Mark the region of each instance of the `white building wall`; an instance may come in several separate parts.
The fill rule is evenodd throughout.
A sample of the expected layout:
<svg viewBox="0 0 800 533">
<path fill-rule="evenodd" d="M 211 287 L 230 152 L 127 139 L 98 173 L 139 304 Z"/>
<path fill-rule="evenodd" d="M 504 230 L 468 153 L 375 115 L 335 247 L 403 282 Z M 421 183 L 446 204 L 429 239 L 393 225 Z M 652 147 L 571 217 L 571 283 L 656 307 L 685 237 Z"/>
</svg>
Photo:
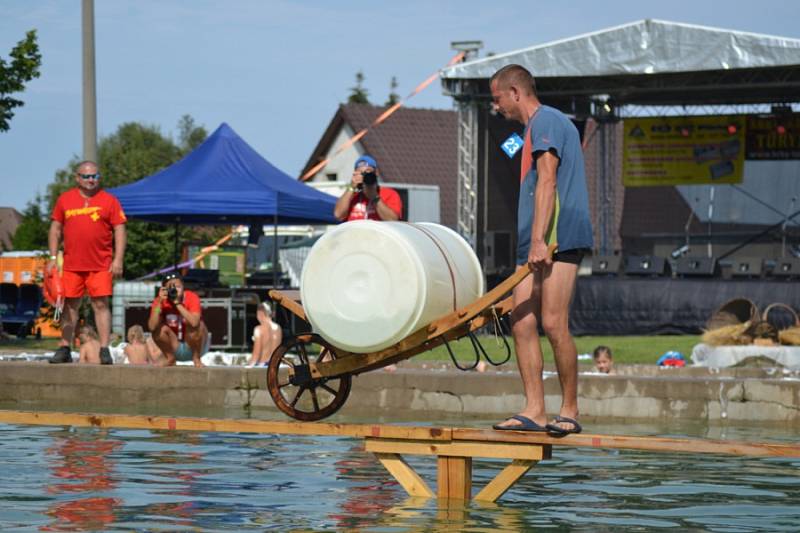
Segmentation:
<svg viewBox="0 0 800 533">
<path fill-rule="evenodd" d="M 329 181 L 327 174 L 337 174 L 336 181 L 345 182 L 349 183 L 351 178 L 354 166 L 357 159 L 366 152 L 357 141 L 335 157 L 308 181 L 317 183 Z M 329 151 L 325 154 L 324 158 L 331 158 L 337 151 L 337 150 L 356 134 L 349 125 L 344 124 L 334 140 Z"/>
</svg>

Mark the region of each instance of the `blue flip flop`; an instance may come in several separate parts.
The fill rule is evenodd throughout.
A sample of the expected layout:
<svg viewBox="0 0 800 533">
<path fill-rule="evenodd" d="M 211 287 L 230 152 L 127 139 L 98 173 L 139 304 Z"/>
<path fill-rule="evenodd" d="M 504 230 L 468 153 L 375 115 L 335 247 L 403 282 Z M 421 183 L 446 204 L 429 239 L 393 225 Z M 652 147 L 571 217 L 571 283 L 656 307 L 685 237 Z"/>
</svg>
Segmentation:
<svg viewBox="0 0 800 533">
<path fill-rule="evenodd" d="M 548 430 L 547 426 L 542 426 L 530 419 L 522 415 L 513 415 L 506 420 L 514 419 L 520 422 L 520 425 L 504 426 L 497 424 L 493 425 L 493 429 L 506 431 L 507 430 L 537 432 L 547 432 Z"/>
<path fill-rule="evenodd" d="M 568 423 L 573 425 L 573 429 L 565 429 L 553 424 L 548 424 L 545 426 L 548 433 L 552 436 L 563 436 L 574 433 L 581 433 L 582 429 L 581 425 L 574 419 L 562 416 L 555 416 L 555 423 Z"/>
</svg>

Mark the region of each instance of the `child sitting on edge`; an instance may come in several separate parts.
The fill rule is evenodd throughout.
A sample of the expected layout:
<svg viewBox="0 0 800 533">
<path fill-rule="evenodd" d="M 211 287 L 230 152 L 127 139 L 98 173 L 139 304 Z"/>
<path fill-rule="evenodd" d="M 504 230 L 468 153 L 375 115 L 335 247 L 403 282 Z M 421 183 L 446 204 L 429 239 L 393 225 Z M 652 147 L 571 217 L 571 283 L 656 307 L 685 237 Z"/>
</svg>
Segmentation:
<svg viewBox="0 0 800 533">
<path fill-rule="evenodd" d="M 100 345 L 97 334 L 94 328 L 85 324 L 79 330 L 80 351 L 79 354 L 79 363 L 100 364 Z"/>
<path fill-rule="evenodd" d="M 610 348 L 606 346 L 599 346 L 593 351 L 593 355 L 596 371 L 606 374 L 617 374 L 613 366 L 613 356 Z"/>
<path fill-rule="evenodd" d="M 140 325 L 133 325 L 128 329 L 127 336 L 127 340 L 128 344 L 124 347 L 124 352 L 128 359 L 128 363 L 134 365 L 146 365 L 150 363 L 148 351 L 143 329 Z"/>
</svg>

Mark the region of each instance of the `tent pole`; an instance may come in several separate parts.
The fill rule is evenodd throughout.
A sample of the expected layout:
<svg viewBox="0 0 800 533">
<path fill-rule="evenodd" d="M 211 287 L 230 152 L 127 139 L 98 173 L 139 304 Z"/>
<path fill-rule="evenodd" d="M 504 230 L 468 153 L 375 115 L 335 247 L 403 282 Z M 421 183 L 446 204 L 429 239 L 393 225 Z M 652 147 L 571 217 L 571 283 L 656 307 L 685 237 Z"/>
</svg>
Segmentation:
<svg viewBox="0 0 800 533">
<path fill-rule="evenodd" d="M 273 235 L 273 287 L 278 287 L 278 221 L 277 208 L 273 218 L 273 228 L 274 226 Z"/>
<path fill-rule="evenodd" d="M 178 221 L 175 222 L 174 243 L 174 268 L 177 273 L 178 269 L 179 259 L 178 253 L 179 254 L 179 223 Z"/>
</svg>

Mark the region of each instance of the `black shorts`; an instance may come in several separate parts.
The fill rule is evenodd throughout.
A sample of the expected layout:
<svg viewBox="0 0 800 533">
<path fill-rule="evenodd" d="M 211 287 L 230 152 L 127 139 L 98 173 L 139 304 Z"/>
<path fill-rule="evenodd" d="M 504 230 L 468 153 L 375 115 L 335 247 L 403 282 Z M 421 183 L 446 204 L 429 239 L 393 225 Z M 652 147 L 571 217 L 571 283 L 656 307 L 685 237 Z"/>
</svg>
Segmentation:
<svg viewBox="0 0 800 533">
<path fill-rule="evenodd" d="M 584 248 L 580 248 L 578 249 L 573 249 L 562 252 L 556 252 L 553 256 L 553 262 L 562 262 L 571 264 L 580 265 L 584 256 L 590 251 Z M 523 266 L 527 263 L 521 263 L 517 266 Z"/>
<path fill-rule="evenodd" d="M 553 256 L 553 262 L 561 262 L 578 265 L 581 263 L 583 258 L 588 251 L 587 249 L 574 249 L 561 252 L 556 252 Z"/>
</svg>

